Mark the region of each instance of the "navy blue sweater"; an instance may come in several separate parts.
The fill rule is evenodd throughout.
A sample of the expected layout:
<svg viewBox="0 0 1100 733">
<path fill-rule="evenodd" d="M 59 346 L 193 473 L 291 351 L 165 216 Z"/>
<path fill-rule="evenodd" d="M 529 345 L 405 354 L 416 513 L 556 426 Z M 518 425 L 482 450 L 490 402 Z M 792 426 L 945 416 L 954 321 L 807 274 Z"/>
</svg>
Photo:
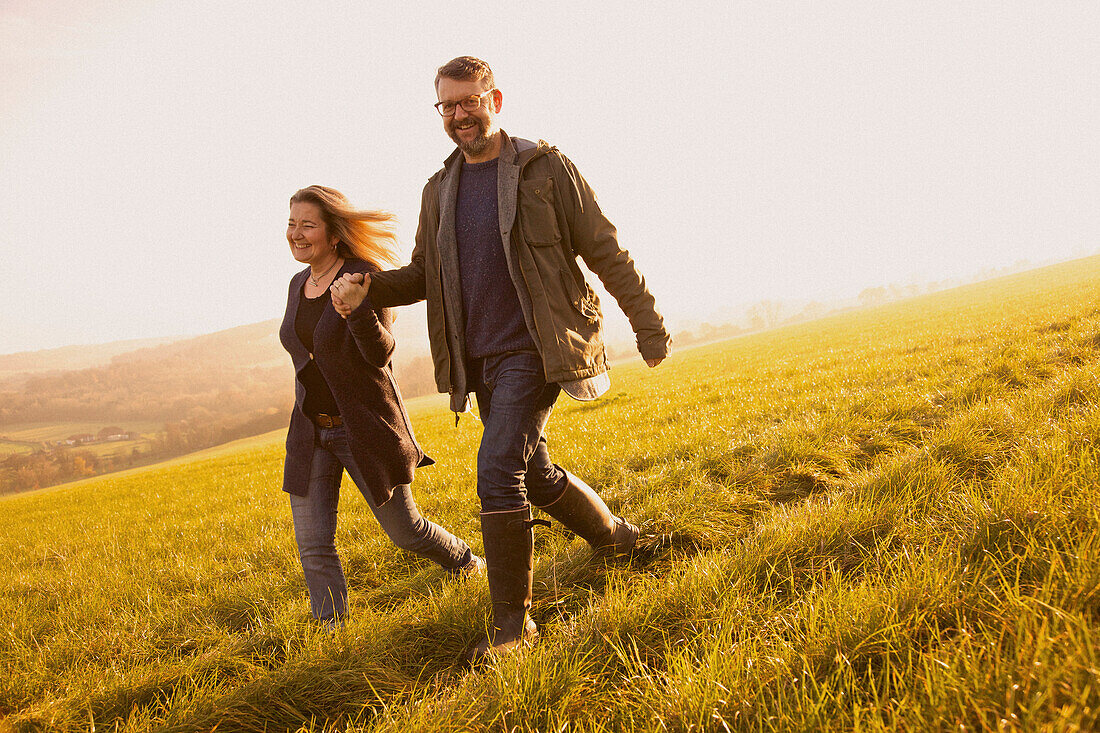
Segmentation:
<svg viewBox="0 0 1100 733">
<path fill-rule="evenodd" d="M 465 326 L 464 333 L 467 358 L 476 358 L 513 351 L 537 350 L 526 324 L 514 284 L 509 273 L 499 226 L 497 195 L 498 158 L 484 163 L 463 163 L 456 200 L 455 226 Z"/>
</svg>

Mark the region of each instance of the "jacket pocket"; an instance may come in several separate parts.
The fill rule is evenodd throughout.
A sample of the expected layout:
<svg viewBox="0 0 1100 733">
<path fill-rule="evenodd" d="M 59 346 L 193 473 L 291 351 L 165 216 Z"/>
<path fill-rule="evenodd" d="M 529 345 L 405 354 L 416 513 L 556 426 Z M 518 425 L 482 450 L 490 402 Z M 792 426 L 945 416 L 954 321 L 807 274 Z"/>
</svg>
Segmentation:
<svg viewBox="0 0 1100 733">
<path fill-rule="evenodd" d="M 522 232 L 527 243 L 532 246 L 545 246 L 554 245 L 562 241 L 556 214 L 556 197 L 553 178 L 520 181 L 519 192 L 519 215 Z"/>
<path fill-rule="evenodd" d="M 585 282 L 584 286 L 586 292 L 581 294 L 575 282 L 568 272 L 560 271 L 560 275 L 565 297 L 570 303 L 574 312 L 580 315 L 588 324 L 594 324 L 601 316 L 595 294 Z"/>
</svg>

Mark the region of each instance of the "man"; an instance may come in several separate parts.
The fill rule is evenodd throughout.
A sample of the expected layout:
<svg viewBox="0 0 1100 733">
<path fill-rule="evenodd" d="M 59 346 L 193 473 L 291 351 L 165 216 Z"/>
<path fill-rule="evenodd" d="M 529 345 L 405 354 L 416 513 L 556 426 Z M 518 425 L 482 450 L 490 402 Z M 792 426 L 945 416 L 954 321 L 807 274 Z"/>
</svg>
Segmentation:
<svg viewBox="0 0 1100 733">
<path fill-rule="evenodd" d="M 640 533 L 635 526 L 611 513 L 597 493 L 580 479 L 551 462 L 543 430 L 561 389 L 580 400 L 594 399 L 609 388 L 599 301 L 577 264 L 578 255 L 601 280 L 629 318 L 643 359 L 653 368 L 667 356 L 671 341 L 644 281 L 627 252 L 618 246 L 615 229 L 598 208 L 594 193 L 572 163 L 554 147 L 509 136 L 496 124 L 503 98 L 485 61 L 461 56 L 439 68 L 435 83 L 444 129 L 458 147 L 424 188 L 412 263 L 398 270 L 374 273 L 361 279 L 374 306 L 398 306 L 426 299 L 429 334 L 438 389 L 451 393 L 451 408 L 457 413 L 467 410 L 469 392 L 475 393 L 484 430 L 478 456 L 477 487 L 493 616 L 490 634 L 474 649 L 473 658 L 536 638 L 537 630 L 530 618 L 533 543 L 531 505 L 539 507 L 584 539 L 600 554 L 629 555 Z M 363 276 L 348 276 L 340 298 Z M 338 311 L 350 312 L 346 303 L 336 298 Z"/>
</svg>

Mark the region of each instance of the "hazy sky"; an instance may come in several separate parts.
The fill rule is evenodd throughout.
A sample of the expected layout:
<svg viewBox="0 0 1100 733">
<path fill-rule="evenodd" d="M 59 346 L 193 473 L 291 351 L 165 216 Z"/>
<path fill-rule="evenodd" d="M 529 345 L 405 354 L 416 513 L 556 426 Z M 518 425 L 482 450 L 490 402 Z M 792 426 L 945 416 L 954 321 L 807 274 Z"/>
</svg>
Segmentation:
<svg viewBox="0 0 1100 733">
<path fill-rule="evenodd" d="M 410 251 L 421 187 L 453 148 L 432 108 L 434 70 L 455 55 L 477 54 L 491 63 L 504 96 L 501 124 L 510 133 L 559 145 L 587 177 L 671 320 L 764 299 L 848 297 L 869 286 L 934 280 L 1025 260 L 1067 257 L 1100 249 L 1100 2 L 1011 2 L 599 2 L 521 3 L 365 2 L 270 3 L 0 0 L 0 275 L 0 353 L 126 338 L 201 333 L 282 315 L 289 276 L 298 269 L 284 238 L 288 196 L 313 182 L 342 189 L 357 204 L 395 209 Z"/>
</svg>

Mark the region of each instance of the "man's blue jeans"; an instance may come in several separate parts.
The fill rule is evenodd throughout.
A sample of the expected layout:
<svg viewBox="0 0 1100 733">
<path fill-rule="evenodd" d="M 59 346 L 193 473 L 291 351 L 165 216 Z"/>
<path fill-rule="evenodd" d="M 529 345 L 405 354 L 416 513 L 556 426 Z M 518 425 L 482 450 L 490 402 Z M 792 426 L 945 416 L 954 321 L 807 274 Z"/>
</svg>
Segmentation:
<svg viewBox="0 0 1100 733">
<path fill-rule="evenodd" d="M 334 543 L 341 478 L 345 469 L 362 494 L 388 537 L 399 547 L 431 560 L 448 569 L 456 569 L 468 563 L 473 553 L 465 542 L 420 515 L 408 485 L 397 486 L 391 499 L 379 507 L 365 486 L 365 482 L 350 452 L 345 427 L 317 428 L 310 482 L 306 496 L 290 495 L 296 540 L 310 597 L 312 616 L 329 624 L 338 621 L 346 612 L 347 585 Z"/>
<path fill-rule="evenodd" d="M 541 358 L 537 352 L 521 351 L 495 355 L 471 361 L 470 373 L 484 430 L 478 454 L 477 490 L 483 513 L 523 509 L 527 504 L 546 505 L 558 498 L 565 487 L 566 477 L 563 470 L 551 462 L 543 432 L 560 391 L 559 384 L 546 382 Z"/>
</svg>

